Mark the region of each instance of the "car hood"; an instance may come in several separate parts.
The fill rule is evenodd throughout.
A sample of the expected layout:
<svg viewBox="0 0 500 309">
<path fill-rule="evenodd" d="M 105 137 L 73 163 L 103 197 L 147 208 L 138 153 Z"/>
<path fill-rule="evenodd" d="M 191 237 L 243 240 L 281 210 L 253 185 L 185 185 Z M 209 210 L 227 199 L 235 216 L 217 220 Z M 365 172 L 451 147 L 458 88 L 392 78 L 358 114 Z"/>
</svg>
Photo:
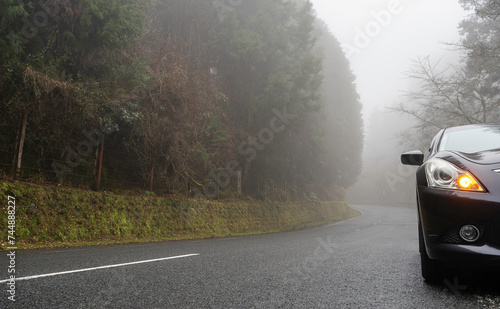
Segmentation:
<svg viewBox="0 0 500 309">
<path fill-rule="evenodd" d="M 474 153 L 470 153 L 456 152 L 456 154 L 465 159 L 474 163 L 484 165 L 488 165 L 500 163 L 500 149 L 497 149 L 493 150 L 485 151 Z"/>
</svg>

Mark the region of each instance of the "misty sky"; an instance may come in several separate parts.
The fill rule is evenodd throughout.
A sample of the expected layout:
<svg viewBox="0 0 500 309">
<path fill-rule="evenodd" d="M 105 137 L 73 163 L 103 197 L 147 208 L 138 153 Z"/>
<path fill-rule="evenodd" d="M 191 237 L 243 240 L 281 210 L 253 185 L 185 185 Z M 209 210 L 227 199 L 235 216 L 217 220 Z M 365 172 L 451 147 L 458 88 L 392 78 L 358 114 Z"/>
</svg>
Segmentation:
<svg viewBox="0 0 500 309">
<path fill-rule="evenodd" d="M 459 38 L 458 25 L 465 15 L 457 0 L 311 0 L 317 12 L 319 18 L 323 19 L 343 46 L 351 63 L 351 68 L 356 76 L 357 88 L 364 108 L 363 112 L 365 120 L 375 106 L 382 108 L 395 103 L 401 99 L 401 90 L 409 90 L 410 83 L 402 73 L 409 70 L 412 60 L 419 56 L 431 55 L 433 59 L 454 64 L 457 60 L 457 53 L 451 51 L 451 47 L 445 46 L 442 42 L 457 42 Z"/>
</svg>

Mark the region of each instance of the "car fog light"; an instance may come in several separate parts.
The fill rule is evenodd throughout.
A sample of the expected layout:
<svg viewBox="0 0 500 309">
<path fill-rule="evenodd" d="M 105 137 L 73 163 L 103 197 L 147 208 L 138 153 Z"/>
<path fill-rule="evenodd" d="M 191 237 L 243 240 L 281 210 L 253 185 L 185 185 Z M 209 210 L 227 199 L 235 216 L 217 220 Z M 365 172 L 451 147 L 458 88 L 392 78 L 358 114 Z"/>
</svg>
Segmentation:
<svg viewBox="0 0 500 309">
<path fill-rule="evenodd" d="M 460 235 L 462 239 L 468 242 L 474 242 L 478 240 L 480 236 L 480 232 L 479 232 L 478 228 L 472 225 L 466 225 L 462 227 L 460 231 Z"/>
</svg>

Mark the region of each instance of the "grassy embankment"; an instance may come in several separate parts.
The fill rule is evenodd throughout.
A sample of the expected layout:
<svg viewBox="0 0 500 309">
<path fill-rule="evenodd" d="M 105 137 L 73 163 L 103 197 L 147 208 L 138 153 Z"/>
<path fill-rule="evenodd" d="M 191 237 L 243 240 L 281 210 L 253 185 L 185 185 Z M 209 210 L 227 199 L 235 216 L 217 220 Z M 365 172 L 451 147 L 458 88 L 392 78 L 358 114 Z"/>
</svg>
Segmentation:
<svg viewBox="0 0 500 309">
<path fill-rule="evenodd" d="M 255 234 L 282 231 L 318 225 L 357 216 L 359 212 L 350 208 L 345 202 L 311 202 L 305 201 L 281 203 L 276 202 L 270 203 L 246 200 L 216 201 L 197 199 L 164 197 L 128 196 L 104 192 L 96 192 L 73 189 L 38 186 L 18 183 L 0 182 L 0 199 L 1 203 L 0 224 L 0 242 L 2 250 L 8 247 L 8 196 L 14 197 L 16 207 L 15 220 L 16 246 L 20 249 L 75 246 L 201 238 Z"/>
</svg>

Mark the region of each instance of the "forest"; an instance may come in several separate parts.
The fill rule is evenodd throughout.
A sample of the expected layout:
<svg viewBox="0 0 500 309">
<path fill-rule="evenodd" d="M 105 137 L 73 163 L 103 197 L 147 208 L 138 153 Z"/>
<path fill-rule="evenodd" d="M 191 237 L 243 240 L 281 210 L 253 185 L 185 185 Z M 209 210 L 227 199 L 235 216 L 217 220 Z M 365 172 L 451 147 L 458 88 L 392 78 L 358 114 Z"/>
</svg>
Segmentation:
<svg viewBox="0 0 500 309">
<path fill-rule="evenodd" d="M 176 194 L 212 197 L 234 197 L 239 194 L 259 198 L 285 200 L 305 197 L 314 200 L 343 200 L 344 190 L 355 182 L 360 172 L 364 133 L 360 100 L 356 90 L 355 78 L 339 43 L 323 22 L 317 18 L 311 3 L 305 0 L 66 0 L 31 1 L 5 0 L 0 3 L 0 178 L 21 180 L 44 185 L 70 186 L 98 190 L 145 190 L 151 194 Z"/>
</svg>

